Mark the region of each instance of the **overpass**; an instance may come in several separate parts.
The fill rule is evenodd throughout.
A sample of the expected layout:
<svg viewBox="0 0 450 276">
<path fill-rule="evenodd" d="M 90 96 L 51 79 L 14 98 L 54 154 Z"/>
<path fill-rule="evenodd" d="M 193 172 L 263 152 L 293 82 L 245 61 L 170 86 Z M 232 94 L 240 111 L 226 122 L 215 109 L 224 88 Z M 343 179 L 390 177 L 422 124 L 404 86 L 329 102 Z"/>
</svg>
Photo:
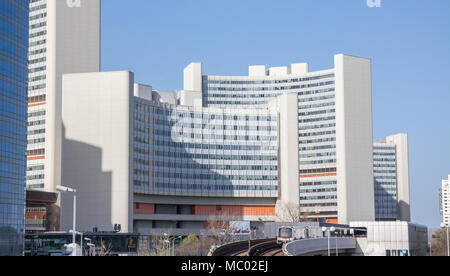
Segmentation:
<svg viewBox="0 0 450 276">
<path fill-rule="evenodd" d="M 307 256 L 328 255 L 328 238 L 321 238 L 317 239 L 310 239 L 300 240 L 289 243 L 284 246 L 283 251 L 286 256 Z M 339 254 L 346 255 L 351 254 L 356 248 L 356 239 L 353 237 L 330 237 L 330 250 L 332 255 L 336 255 L 336 248 Z"/>
</svg>

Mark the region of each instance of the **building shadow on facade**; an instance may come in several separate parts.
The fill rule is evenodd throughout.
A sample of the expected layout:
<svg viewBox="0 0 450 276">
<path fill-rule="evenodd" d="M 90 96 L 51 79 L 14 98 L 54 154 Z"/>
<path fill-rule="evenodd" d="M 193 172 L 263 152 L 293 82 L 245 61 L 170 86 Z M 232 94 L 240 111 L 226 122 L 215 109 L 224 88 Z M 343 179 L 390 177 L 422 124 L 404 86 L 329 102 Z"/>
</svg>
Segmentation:
<svg viewBox="0 0 450 276">
<path fill-rule="evenodd" d="M 102 166 L 102 150 L 97 147 L 76 141 L 66 139 L 65 128 L 63 127 L 62 143 L 61 172 L 62 186 L 70 187 L 77 190 L 77 216 L 84 218 L 77 222 L 77 231 L 92 231 L 93 227 L 97 227 L 99 231 L 112 231 L 114 227 L 111 216 L 112 204 L 112 173 L 103 171 Z M 73 207 L 73 194 L 67 193 L 61 193 L 61 230 L 66 231 L 72 229 Z"/>
</svg>

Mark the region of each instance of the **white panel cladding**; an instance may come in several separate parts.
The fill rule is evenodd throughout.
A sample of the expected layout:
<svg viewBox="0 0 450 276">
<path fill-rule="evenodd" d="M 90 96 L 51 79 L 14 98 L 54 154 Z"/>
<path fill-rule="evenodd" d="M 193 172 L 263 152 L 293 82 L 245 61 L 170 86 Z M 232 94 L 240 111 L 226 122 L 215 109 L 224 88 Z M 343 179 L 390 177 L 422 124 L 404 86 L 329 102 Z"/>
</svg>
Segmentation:
<svg viewBox="0 0 450 276">
<path fill-rule="evenodd" d="M 191 63 L 185 68 L 184 73 L 184 90 L 191 91 L 196 91 L 201 92 L 202 90 L 202 64 L 200 63 Z"/>
<path fill-rule="evenodd" d="M 309 64 L 307 63 L 298 63 L 296 64 L 292 64 L 291 67 L 291 74 L 296 75 L 305 74 L 309 72 Z"/>
<path fill-rule="evenodd" d="M 285 76 L 290 74 L 290 71 L 291 73 L 290 67 L 284 66 L 282 67 L 271 67 L 269 70 L 269 75 L 272 76 Z"/>
<path fill-rule="evenodd" d="M 134 77 L 132 72 L 108 72 L 104 73 L 66 74 L 63 79 L 63 112 L 62 116 L 64 129 L 62 161 L 62 183 L 78 190 L 78 212 L 84 215 L 78 217 L 77 230 L 90 231 L 96 225 L 100 231 L 112 231 L 114 224 L 121 224 L 123 233 L 133 232 L 132 215 L 133 194 L 132 190 L 133 168 L 133 150 L 134 102 L 133 91 Z M 71 229 L 72 209 L 71 195 L 62 195 L 61 230 Z"/>
<path fill-rule="evenodd" d="M 267 67 L 264 65 L 257 65 L 255 66 L 249 66 L 249 76 L 258 76 L 256 77 L 266 76 L 267 74 Z"/>
<path fill-rule="evenodd" d="M 336 128 L 337 159 L 338 217 L 339 223 L 346 224 L 352 221 L 375 221 L 374 193 L 373 162 L 372 105 L 371 61 L 367 59 L 343 55 L 336 55 L 335 60 L 336 86 Z"/>
<path fill-rule="evenodd" d="M 349 227 L 366 228 L 367 230 L 367 238 L 358 237 L 357 242 L 362 252 L 361 253 L 366 256 L 403 256 L 405 249 L 408 256 L 422 256 L 425 254 L 424 249 L 427 245 L 426 227 L 405 222 L 351 222 Z"/>
<path fill-rule="evenodd" d="M 291 154 L 298 152 L 298 107 L 297 103 L 298 97 L 296 93 L 295 93 L 281 95 L 276 99 L 269 103 L 269 109 L 276 111 L 279 117 L 278 122 L 279 127 L 278 131 L 279 151 L 279 188 L 280 192 L 277 205 L 282 208 L 277 208 L 279 211 L 288 206 L 298 206 L 300 202 L 299 187 L 299 171 L 298 156 L 295 154 Z M 285 216 L 285 214 L 278 214 L 279 218 Z"/>
</svg>

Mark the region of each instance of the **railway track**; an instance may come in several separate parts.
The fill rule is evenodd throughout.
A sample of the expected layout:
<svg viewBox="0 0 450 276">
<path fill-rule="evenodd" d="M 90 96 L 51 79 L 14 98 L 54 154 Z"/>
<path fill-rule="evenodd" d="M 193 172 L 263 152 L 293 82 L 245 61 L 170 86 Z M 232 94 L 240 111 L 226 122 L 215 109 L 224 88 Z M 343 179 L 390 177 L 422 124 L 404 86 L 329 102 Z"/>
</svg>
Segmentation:
<svg viewBox="0 0 450 276">
<path fill-rule="evenodd" d="M 213 252 L 212 256 L 248 256 L 249 249 L 250 249 L 257 245 L 262 243 L 266 243 L 270 241 L 275 241 L 276 243 L 276 240 L 272 239 L 261 239 L 263 240 L 258 240 L 244 241 L 227 244 L 220 247 Z"/>
<path fill-rule="evenodd" d="M 285 256 L 282 249 L 282 245 L 277 244 L 277 239 L 265 239 L 263 240 L 259 240 L 245 241 L 228 244 L 217 249 L 211 256 L 233 256 L 237 257 L 239 256 L 264 257 L 281 256 Z"/>
<path fill-rule="evenodd" d="M 270 251 L 264 254 L 264 256 L 271 257 L 285 256 L 282 249 L 275 249 L 277 250 Z"/>
<path fill-rule="evenodd" d="M 282 245 L 279 245 L 276 240 L 272 240 L 262 243 L 260 243 L 254 246 L 249 250 L 248 255 L 249 256 L 262 256 L 266 257 L 279 256 L 284 256 L 283 250 L 282 249 Z"/>
</svg>

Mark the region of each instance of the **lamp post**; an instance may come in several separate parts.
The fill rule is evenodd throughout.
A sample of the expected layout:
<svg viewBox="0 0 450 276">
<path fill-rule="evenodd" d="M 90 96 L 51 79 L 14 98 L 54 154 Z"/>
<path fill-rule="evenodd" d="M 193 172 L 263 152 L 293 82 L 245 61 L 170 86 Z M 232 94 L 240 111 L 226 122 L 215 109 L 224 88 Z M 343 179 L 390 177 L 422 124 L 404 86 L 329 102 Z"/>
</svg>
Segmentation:
<svg viewBox="0 0 450 276">
<path fill-rule="evenodd" d="M 336 228 L 335 227 L 327 228 L 328 227 L 323 227 L 322 230 L 323 232 L 327 233 L 328 237 L 328 256 L 331 256 L 330 239 L 331 237 L 331 232 L 335 232 L 336 230 Z"/>
<path fill-rule="evenodd" d="M 447 240 L 447 247 L 448 255 L 450 258 L 450 246 L 449 231 L 449 227 L 448 223 L 442 223 L 441 226 L 441 228 L 446 228 Z"/>
<path fill-rule="evenodd" d="M 73 244 L 75 247 L 76 241 L 76 191 L 77 190 L 62 186 L 58 186 L 57 185 L 56 190 L 61 192 L 62 193 L 73 193 L 74 198 L 73 201 L 73 230 Z M 76 251 L 75 249 L 72 253 L 72 257 L 76 255 Z"/>
<path fill-rule="evenodd" d="M 83 232 L 81 232 L 70 230 L 69 233 L 73 233 L 71 234 L 75 233 L 75 235 L 80 235 L 81 237 L 80 242 L 80 246 L 82 254 L 84 254 L 83 247 Z"/>
</svg>

